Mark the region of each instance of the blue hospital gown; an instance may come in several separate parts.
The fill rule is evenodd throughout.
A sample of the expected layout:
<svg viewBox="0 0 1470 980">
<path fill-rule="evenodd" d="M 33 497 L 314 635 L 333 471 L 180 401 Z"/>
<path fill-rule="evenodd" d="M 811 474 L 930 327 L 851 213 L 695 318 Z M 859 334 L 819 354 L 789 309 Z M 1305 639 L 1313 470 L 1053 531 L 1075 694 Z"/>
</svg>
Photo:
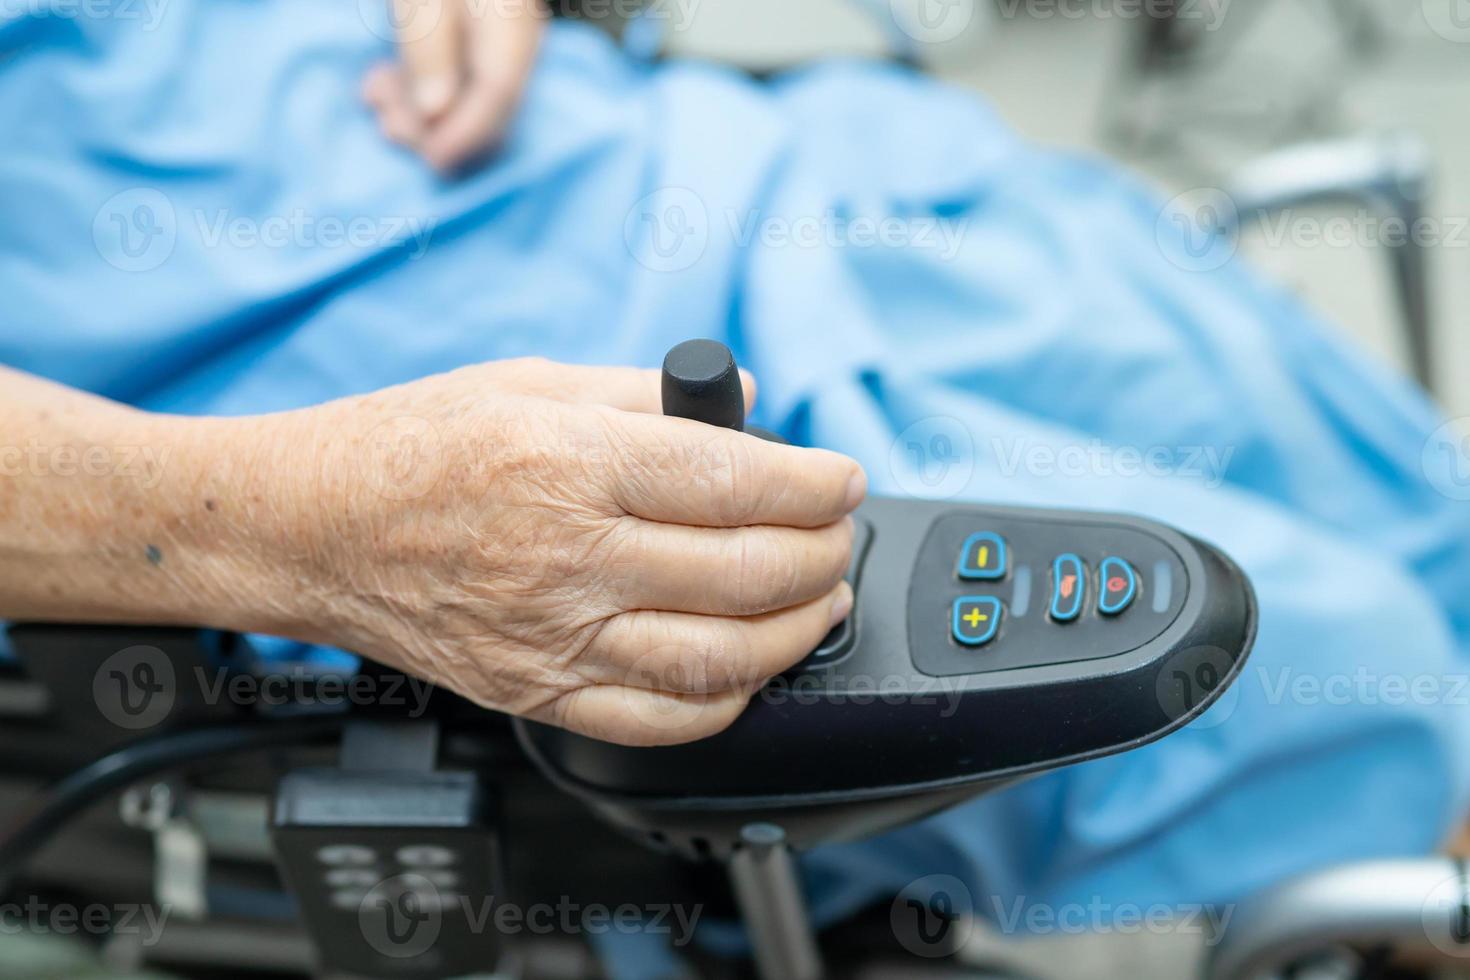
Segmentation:
<svg viewBox="0 0 1470 980">
<path fill-rule="evenodd" d="M 458 182 L 438 179 L 413 155 L 385 143 L 356 95 L 363 71 L 390 51 L 375 0 L 111 1 L 112 16 L 81 16 L 60 0 L 36 0 L 53 13 L 0 18 L 0 362 L 154 410 L 228 414 L 290 409 L 482 360 L 532 354 L 588 363 L 656 365 L 668 346 L 694 335 L 724 339 L 761 380 L 759 423 L 860 459 L 876 492 L 1142 512 L 1226 548 L 1253 578 L 1261 604 L 1259 645 L 1239 685 L 1201 721 L 1156 745 L 1044 776 L 879 839 L 820 851 L 809 858 L 824 917 L 892 892 L 921 874 L 953 873 L 980 894 L 1031 903 L 1228 901 L 1291 873 L 1354 858 L 1425 853 L 1447 837 L 1470 791 L 1465 650 L 1470 627 L 1470 475 L 1460 446 L 1422 393 L 1359 354 L 1294 300 L 1231 258 L 1200 251 L 1151 192 L 1107 164 L 1028 147 L 974 97 L 896 67 L 847 61 L 818 65 L 765 84 L 708 64 L 639 62 L 584 25 L 553 26 L 516 128 L 501 156 Z"/>
</svg>

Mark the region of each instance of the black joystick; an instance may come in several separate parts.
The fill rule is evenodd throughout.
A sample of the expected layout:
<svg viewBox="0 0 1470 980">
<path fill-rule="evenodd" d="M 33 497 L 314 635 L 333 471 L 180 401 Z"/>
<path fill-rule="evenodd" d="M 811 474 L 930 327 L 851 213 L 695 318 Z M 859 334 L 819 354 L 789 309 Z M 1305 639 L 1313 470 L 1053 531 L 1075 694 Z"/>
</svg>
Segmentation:
<svg viewBox="0 0 1470 980">
<path fill-rule="evenodd" d="M 713 340 L 697 339 L 681 343 L 669 351 L 664 360 L 662 376 L 662 406 L 665 415 L 685 418 L 743 432 L 745 425 L 745 404 L 742 382 L 733 353 L 723 344 Z"/>
<path fill-rule="evenodd" d="M 662 375 L 662 405 L 664 415 L 689 419 L 724 428 L 745 432 L 773 442 L 786 442 L 779 435 L 757 427 L 745 426 L 745 398 L 740 373 L 733 354 L 727 346 L 715 340 L 697 339 L 681 343 L 669 351 L 664 360 Z"/>
</svg>

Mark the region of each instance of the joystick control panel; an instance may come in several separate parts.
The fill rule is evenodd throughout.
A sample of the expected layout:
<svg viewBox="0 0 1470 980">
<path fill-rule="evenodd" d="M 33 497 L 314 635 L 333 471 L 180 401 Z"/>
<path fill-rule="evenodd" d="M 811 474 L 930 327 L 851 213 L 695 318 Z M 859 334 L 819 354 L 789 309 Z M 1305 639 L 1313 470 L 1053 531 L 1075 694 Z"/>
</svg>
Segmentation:
<svg viewBox="0 0 1470 980">
<path fill-rule="evenodd" d="M 778 822 L 797 845 L 853 838 L 885 829 L 1036 772 L 1134 748 L 1180 728 L 1208 708 L 1240 671 L 1254 639 L 1257 607 L 1248 580 L 1222 551 L 1165 525 L 1128 515 L 870 497 L 854 514 L 856 531 L 849 579 L 855 590 L 854 612 L 793 670 L 769 683 L 728 730 L 697 742 L 650 748 L 621 747 L 519 719 L 515 724 L 523 747 L 548 777 L 610 819 L 660 845 L 696 852 L 736 845 L 740 828 L 752 821 Z M 740 376 L 729 350 L 714 341 L 692 341 L 674 348 L 664 362 L 664 411 L 732 429 L 745 428 Z"/>
</svg>

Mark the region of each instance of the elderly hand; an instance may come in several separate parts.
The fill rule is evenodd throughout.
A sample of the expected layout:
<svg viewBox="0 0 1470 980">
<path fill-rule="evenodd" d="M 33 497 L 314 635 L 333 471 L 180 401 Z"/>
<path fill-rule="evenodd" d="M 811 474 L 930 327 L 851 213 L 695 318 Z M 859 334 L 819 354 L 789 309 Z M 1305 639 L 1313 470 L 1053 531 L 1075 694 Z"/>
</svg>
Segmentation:
<svg viewBox="0 0 1470 980">
<path fill-rule="evenodd" d="M 517 361 L 486 364 L 306 409 L 256 417 L 200 418 L 142 412 L 0 368 L 0 426 L 28 444 L 66 447 L 76 459 L 135 460 L 126 466 L 73 467 L 15 466 L 0 472 L 0 535 L 12 559 L 0 565 L 0 619 L 194 625 L 273 634 L 342 647 L 451 688 L 479 704 L 626 744 L 669 744 L 704 737 L 729 726 L 763 682 L 801 660 L 851 608 L 852 592 L 842 579 L 852 547 L 851 513 L 866 490 L 858 464 L 836 453 L 769 443 L 752 436 L 660 414 L 659 372 Z"/>
<path fill-rule="evenodd" d="M 399 44 L 400 62 L 376 66 L 364 80 L 364 99 L 376 110 L 384 135 L 419 152 L 434 167 L 445 172 L 453 171 L 490 149 L 503 136 L 520 101 L 549 14 L 543 0 L 388 0 Z"/>
</svg>

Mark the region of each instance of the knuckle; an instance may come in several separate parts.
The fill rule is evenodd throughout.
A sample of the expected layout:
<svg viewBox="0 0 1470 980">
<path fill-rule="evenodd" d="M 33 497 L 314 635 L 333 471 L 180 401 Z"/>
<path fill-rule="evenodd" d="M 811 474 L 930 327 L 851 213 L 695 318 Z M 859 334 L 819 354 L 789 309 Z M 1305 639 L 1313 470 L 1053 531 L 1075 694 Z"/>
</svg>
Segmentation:
<svg viewBox="0 0 1470 980">
<path fill-rule="evenodd" d="M 768 611 L 779 600 L 789 591 L 790 585 L 779 581 L 780 571 L 783 565 L 789 567 L 790 563 L 776 560 L 770 547 L 761 534 L 742 533 L 737 535 L 732 578 L 735 604 L 742 613 L 758 613 Z"/>
<path fill-rule="evenodd" d="M 697 653 L 693 660 L 697 670 L 692 679 L 698 686 L 694 689 L 707 693 L 736 688 L 748 682 L 753 659 L 751 649 L 741 629 L 733 623 L 725 621 L 706 629 L 696 646 Z"/>
<path fill-rule="evenodd" d="M 750 524 L 759 513 L 767 492 L 766 481 L 766 468 L 758 457 L 753 440 L 732 438 L 719 440 L 707 450 L 705 465 L 695 472 L 704 472 L 712 491 L 712 518 L 719 524 L 725 526 L 742 526 Z"/>
</svg>

